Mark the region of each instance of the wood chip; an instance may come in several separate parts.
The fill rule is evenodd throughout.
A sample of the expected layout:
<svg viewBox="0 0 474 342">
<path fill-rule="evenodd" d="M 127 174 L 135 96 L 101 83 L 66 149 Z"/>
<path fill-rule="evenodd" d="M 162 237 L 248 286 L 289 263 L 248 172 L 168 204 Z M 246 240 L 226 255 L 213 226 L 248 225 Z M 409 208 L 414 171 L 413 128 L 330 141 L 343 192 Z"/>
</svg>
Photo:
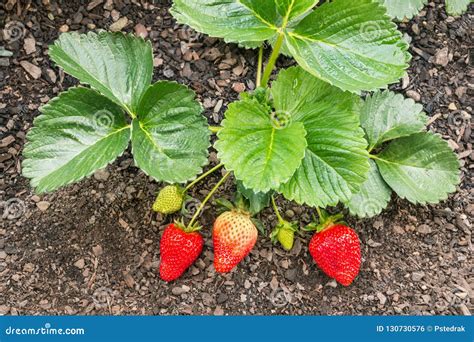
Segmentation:
<svg viewBox="0 0 474 342">
<path fill-rule="evenodd" d="M 23 68 L 29 74 L 35 79 L 39 79 L 41 76 L 41 69 L 37 66 L 27 61 L 21 61 L 20 64 Z"/>
<path fill-rule="evenodd" d="M 110 31 L 114 32 L 118 32 L 122 30 L 128 23 L 128 21 L 127 17 L 123 17 L 119 19 L 109 27 Z"/>
<path fill-rule="evenodd" d="M 121 218 L 119 218 L 119 223 L 122 227 L 123 228 L 127 230 L 129 227 L 128 223 Z"/>
<path fill-rule="evenodd" d="M 129 288 L 133 288 L 135 284 L 135 281 L 133 277 L 127 272 L 123 272 L 124 278 L 126 284 Z"/>
<path fill-rule="evenodd" d="M 3 148 L 8 146 L 15 141 L 15 137 L 12 135 L 10 135 L 4 138 L 0 141 L 0 148 Z"/>
<path fill-rule="evenodd" d="M 87 11 L 91 11 L 92 10 L 99 5 L 103 3 L 103 0 L 94 0 L 90 2 L 87 7 Z"/>
</svg>

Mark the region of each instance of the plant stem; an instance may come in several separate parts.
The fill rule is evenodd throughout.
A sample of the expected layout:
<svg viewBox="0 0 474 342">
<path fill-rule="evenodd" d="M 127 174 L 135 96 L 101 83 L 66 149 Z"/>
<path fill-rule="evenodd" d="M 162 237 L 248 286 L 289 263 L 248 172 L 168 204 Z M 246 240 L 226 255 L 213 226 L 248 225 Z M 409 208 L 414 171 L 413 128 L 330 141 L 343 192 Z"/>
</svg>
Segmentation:
<svg viewBox="0 0 474 342">
<path fill-rule="evenodd" d="M 320 222 L 322 219 L 323 221 L 323 216 L 321 210 L 317 205 L 316 207 L 317 213 L 319 217 Z"/>
<path fill-rule="evenodd" d="M 265 69 L 261 83 L 266 88 L 270 78 L 270 77 L 280 53 L 281 48 L 283 44 L 284 38 L 284 33 L 281 31 L 278 37 L 268 63 Z"/>
<path fill-rule="evenodd" d="M 262 75 L 263 61 L 263 45 L 262 45 L 259 50 L 258 61 L 257 73 L 256 86 L 260 88 Z"/>
<path fill-rule="evenodd" d="M 187 191 L 197 183 L 209 175 L 223 166 L 222 162 L 221 164 L 218 165 L 212 168 L 206 172 L 204 173 L 188 185 L 186 187 L 184 191 Z"/>
<path fill-rule="evenodd" d="M 216 191 L 219 187 L 227 178 L 230 174 L 230 172 L 227 172 L 219 181 L 205 198 L 201 204 L 200 205 L 196 212 L 193 216 L 189 224 L 188 223 L 188 228 L 192 226 L 201 212 L 205 205 Z"/>
<path fill-rule="evenodd" d="M 273 208 L 276 215 L 279 221 L 279 223 L 283 223 L 285 222 L 280 213 L 277 206 L 273 195 L 272 194 L 271 199 Z"/>
<path fill-rule="evenodd" d="M 129 108 L 127 107 L 129 106 L 124 105 L 124 107 L 126 111 L 132 119 L 135 119 L 136 118 L 136 114 L 134 114 L 132 110 Z"/>
<path fill-rule="evenodd" d="M 208 126 L 208 129 L 213 133 L 218 133 L 221 129 L 223 127 L 217 126 Z"/>
<path fill-rule="evenodd" d="M 369 153 L 369 158 L 373 159 L 374 160 L 382 160 L 382 161 L 384 160 L 376 156 Z"/>
</svg>

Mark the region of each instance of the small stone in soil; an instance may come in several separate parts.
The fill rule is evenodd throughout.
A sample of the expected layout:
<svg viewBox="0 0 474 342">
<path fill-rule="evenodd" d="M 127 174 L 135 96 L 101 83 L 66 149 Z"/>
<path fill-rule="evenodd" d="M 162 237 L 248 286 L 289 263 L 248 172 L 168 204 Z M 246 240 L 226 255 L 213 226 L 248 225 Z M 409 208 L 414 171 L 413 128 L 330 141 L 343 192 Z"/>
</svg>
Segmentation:
<svg viewBox="0 0 474 342">
<path fill-rule="evenodd" d="M 214 315 L 218 316 L 222 316 L 224 314 L 224 310 L 221 308 L 223 307 L 217 306 L 214 312 Z"/>
<path fill-rule="evenodd" d="M 221 304 L 227 301 L 228 299 L 228 295 L 224 293 L 220 293 L 217 297 L 217 303 L 220 304 Z"/>
<path fill-rule="evenodd" d="M 240 93 L 244 92 L 246 89 L 246 87 L 244 83 L 238 82 L 233 84 L 232 88 L 235 92 Z"/>
<path fill-rule="evenodd" d="M 36 202 L 36 206 L 37 206 L 39 210 L 44 211 L 45 211 L 50 207 L 50 203 L 46 201 L 41 201 L 37 203 Z"/>
<path fill-rule="evenodd" d="M 413 90 L 408 90 L 406 93 L 406 95 L 414 100 L 414 101 L 419 102 L 421 99 L 421 95 L 417 92 Z"/>
<path fill-rule="evenodd" d="M 172 294 L 175 295 L 180 295 L 185 293 L 189 291 L 189 287 L 185 285 L 184 285 L 180 287 L 177 286 L 172 289 Z"/>
<path fill-rule="evenodd" d="M 432 230 L 430 226 L 426 224 L 422 224 L 416 228 L 416 231 L 421 234 L 429 234 L 433 231 Z"/>
<path fill-rule="evenodd" d="M 400 234 L 405 234 L 405 230 L 403 229 L 404 228 L 398 225 L 394 225 L 393 228 L 392 228 L 395 233 Z"/>
<path fill-rule="evenodd" d="M 103 254 L 103 250 L 101 246 L 99 245 L 97 245 L 93 247 L 92 246 L 93 254 L 97 257 Z"/>
<path fill-rule="evenodd" d="M 25 38 L 24 43 L 24 49 L 27 55 L 31 54 L 35 52 L 36 52 L 36 45 L 35 47 L 36 42 L 34 38 Z"/>
<path fill-rule="evenodd" d="M 167 68 L 163 71 L 163 75 L 168 78 L 173 78 L 175 75 L 174 71 L 168 68 Z"/>
<path fill-rule="evenodd" d="M 143 24 L 139 23 L 140 24 L 135 25 L 134 31 L 135 29 L 135 34 L 140 37 L 145 38 L 148 36 L 148 32 L 146 28 Z"/>
<path fill-rule="evenodd" d="M 425 275 L 426 274 L 422 271 L 417 271 L 412 273 L 411 278 L 413 281 L 418 282 L 422 280 Z"/>
<path fill-rule="evenodd" d="M 85 265 L 85 260 L 82 258 L 78 260 L 74 263 L 74 266 L 80 269 L 83 269 Z"/>
<path fill-rule="evenodd" d="M 158 67 L 162 65 L 164 61 L 163 60 L 162 58 L 156 57 L 153 60 L 153 65 L 154 67 Z"/>
<path fill-rule="evenodd" d="M 69 30 L 69 26 L 67 24 L 63 24 L 65 25 L 62 25 L 59 29 L 60 32 L 63 33 L 68 32 Z"/>
<path fill-rule="evenodd" d="M 109 178 L 110 174 L 107 170 L 103 169 L 100 169 L 95 172 L 93 176 L 94 176 L 95 179 L 101 181 L 105 181 Z"/>
<path fill-rule="evenodd" d="M 433 63 L 439 65 L 443 66 L 447 66 L 449 62 L 449 51 L 448 47 L 445 47 L 445 48 L 438 50 L 434 57 L 433 58 Z"/>
<path fill-rule="evenodd" d="M 23 270 L 24 271 L 30 273 L 34 271 L 35 267 L 35 265 L 31 263 L 28 263 L 24 265 Z"/>
</svg>

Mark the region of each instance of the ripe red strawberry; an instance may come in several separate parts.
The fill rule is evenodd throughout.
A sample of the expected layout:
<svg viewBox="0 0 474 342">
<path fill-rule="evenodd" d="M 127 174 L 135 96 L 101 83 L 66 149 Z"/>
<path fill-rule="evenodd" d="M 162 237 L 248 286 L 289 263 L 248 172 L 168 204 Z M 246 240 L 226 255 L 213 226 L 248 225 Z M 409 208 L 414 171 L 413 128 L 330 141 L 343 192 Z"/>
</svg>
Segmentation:
<svg viewBox="0 0 474 342">
<path fill-rule="evenodd" d="M 310 242 L 309 249 L 311 255 L 316 263 L 329 277 L 333 278 L 341 284 L 348 287 L 353 281 L 359 272 L 361 261 L 361 254 L 359 238 L 355 231 L 345 225 L 339 224 L 335 224 L 327 227 L 319 232 L 315 233 Z"/>
<path fill-rule="evenodd" d="M 213 229 L 214 257 L 214 266 L 217 272 L 222 273 L 230 272 L 238 263 L 248 255 L 255 244 L 257 240 L 258 232 L 255 226 L 251 220 L 249 214 L 236 210 L 222 213 L 215 221 Z"/>
<path fill-rule="evenodd" d="M 163 233 L 160 244 L 160 277 L 165 281 L 169 282 L 180 277 L 186 270 L 199 256 L 202 250 L 204 242 L 200 233 L 194 228 L 187 230 L 183 225 L 176 223 L 171 223 L 166 228 Z"/>
</svg>

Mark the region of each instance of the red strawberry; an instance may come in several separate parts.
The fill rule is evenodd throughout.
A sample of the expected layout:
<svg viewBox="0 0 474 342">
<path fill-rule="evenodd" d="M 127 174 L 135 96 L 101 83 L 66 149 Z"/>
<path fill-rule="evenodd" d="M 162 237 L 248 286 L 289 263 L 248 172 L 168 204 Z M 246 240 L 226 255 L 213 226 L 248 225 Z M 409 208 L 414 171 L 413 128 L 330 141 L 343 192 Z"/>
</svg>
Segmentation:
<svg viewBox="0 0 474 342">
<path fill-rule="evenodd" d="M 160 276 L 163 280 L 168 282 L 179 278 L 186 270 L 199 256 L 202 250 L 204 242 L 200 233 L 194 227 L 188 230 L 178 223 L 171 223 L 166 228 L 163 233 L 160 244 L 160 256 L 161 260 L 160 265 Z"/>
<path fill-rule="evenodd" d="M 249 214 L 236 210 L 222 213 L 215 221 L 213 229 L 214 257 L 214 266 L 217 272 L 222 273 L 230 272 L 238 263 L 248 255 L 255 244 L 257 240 L 258 232 L 255 226 L 251 220 Z"/>
<path fill-rule="evenodd" d="M 358 236 L 353 229 L 341 224 L 331 225 L 319 232 L 315 233 L 310 242 L 309 249 L 311 255 L 316 263 L 329 277 L 333 278 L 341 284 L 348 287 L 353 281 L 359 272 L 360 268 L 361 258 L 360 242 Z"/>
</svg>

